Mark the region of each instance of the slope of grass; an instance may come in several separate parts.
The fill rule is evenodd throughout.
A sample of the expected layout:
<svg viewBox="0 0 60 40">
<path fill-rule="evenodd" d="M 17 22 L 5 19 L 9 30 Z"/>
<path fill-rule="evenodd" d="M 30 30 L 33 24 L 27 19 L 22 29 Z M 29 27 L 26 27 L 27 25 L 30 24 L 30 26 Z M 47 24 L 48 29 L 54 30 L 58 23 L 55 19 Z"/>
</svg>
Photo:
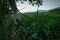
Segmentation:
<svg viewBox="0 0 60 40">
<path fill-rule="evenodd" d="M 59 9 L 54 9 L 54 10 L 51 10 L 47 12 L 39 13 L 37 14 L 37 13 L 34 14 L 34 13 L 31 13 L 31 15 L 29 14 L 27 16 L 31 18 L 27 18 L 27 17 L 21 15 L 20 20 L 18 21 L 19 25 L 16 28 L 18 28 L 18 30 L 16 30 L 16 34 L 15 34 L 18 39 L 18 40 L 60 40 L 60 12 Z M 0 17 L 1 19 L 0 19 L 0 40 L 10 40 L 10 36 L 11 36 L 11 29 L 14 27 L 14 21 L 13 21 L 13 17 L 11 16 L 12 14 L 9 12 L 7 15 L 4 16 L 4 15 L 2 16 L 2 15 Z M 19 27 L 19 28 L 18 27 Z"/>
<path fill-rule="evenodd" d="M 59 14 L 60 16 L 60 11 L 56 10 L 57 11 L 53 10 L 55 11 L 44 12 L 46 13 L 41 13 L 34 15 L 36 14 L 34 14 L 28 16 L 32 18 L 32 19 L 27 18 L 23 16 L 22 16 L 20 21 L 21 23 L 21 24 L 20 30 L 21 28 L 20 32 L 21 30 L 23 34 L 22 33 L 22 38 L 24 36 L 26 39 L 31 40 L 60 40 L 60 18 Z M 27 37 L 28 37 L 28 38 L 27 39 Z"/>
</svg>

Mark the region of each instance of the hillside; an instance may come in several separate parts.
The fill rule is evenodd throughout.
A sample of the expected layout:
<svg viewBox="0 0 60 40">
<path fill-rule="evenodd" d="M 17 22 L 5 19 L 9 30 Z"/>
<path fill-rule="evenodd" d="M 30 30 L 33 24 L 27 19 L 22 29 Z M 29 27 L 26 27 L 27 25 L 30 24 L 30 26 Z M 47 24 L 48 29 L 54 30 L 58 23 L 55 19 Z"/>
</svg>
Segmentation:
<svg viewBox="0 0 60 40">
<path fill-rule="evenodd" d="M 58 9 L 53 9 L 55 10 L 50 10 L 47 12 L 39 13 L 38 15 L 37 12 L 35 16 L 32 12 L 32 15 L 27 15 L 31 18 L 27 18 L 24 16 L 22 16 L 20 22 L 22 23 L 20 25 L 23 27 L 20 27 L 21 31 L 23 31 L 25 34 L 25 38 L 27 34 L 29 40 L 30 37 L 30 40 L 33 38 L 33 40 L 39 40 L 37 39 L 41 40 L 39 39 L 46 40 L 60 40 L 60 16 L 58 16 L 58 13 L 60 15 L 60 10 Z"/>
</svg>

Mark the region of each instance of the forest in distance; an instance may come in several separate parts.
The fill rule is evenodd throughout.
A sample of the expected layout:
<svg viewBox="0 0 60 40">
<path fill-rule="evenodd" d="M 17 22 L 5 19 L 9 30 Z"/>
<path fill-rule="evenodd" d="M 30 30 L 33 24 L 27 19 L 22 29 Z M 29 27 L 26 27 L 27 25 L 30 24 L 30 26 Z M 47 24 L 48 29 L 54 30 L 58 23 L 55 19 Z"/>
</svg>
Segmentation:
<svg viewBox="0 0 60 40">
<path fill-rule="evenodd" d="M 10 1 L 10 4 L 12 8 L 12 10 L 9 9 L 9 5 L 8 5 L 6 0 L 3 0 L 4 1 L 0 0 L 0 40 L 60 40 L 60 7 L 54 8 L 54 9 L 49 10 L 45 12 L 38 12 L 38 11 L 37 12 L 25 13 L 23 14 L 19 12 L 20 13 L 20 16 L 18 20 L 16 16 L 17 14 L 14 14 L 14 13 L 17 13 L 18 10 L 16 9 L 16 5 L 14 5 L 15 6 L 15 8 L 14 7 L 13 8 L 11 3 L 13 2 L 13 4 L 14 4 L 14 1 L 13 1 L 12 0 Z M 39 2 L 39 0 L 37 2 Z M 31 0 L 30 1 L 31 1 Z M 3 2 L 3 3 L 2 2 Z M 3 4 L 3 5 L 2 5 Z M 13 12 L 12 12 L 13 11 Z"/>
</svg>

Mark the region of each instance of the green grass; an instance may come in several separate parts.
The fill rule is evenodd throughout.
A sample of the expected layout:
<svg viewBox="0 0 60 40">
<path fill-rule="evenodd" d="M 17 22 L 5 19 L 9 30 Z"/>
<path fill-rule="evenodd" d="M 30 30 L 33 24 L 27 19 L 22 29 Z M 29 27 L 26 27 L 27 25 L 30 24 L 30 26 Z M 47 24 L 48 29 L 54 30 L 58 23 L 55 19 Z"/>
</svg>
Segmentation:
<svg viewBox="0 0 60 40">
<path fill-rule="evenodd" d="M 18 39 L 24 40 L 25 39 L 25 40 L 60 40 L 60 11 L 55 9 L 47 12 L 42 12 L 42 13 L 39 13 L 37 14 L 36 12 L 34 15 L 32 12 L 31 15 L 29 14 L 25 16 L 21 15 L 20 20 L 18 21 L 18 24 L 19 24 L 17 27 L 19 27 L 18 30 L 17 30 L 16 35 L 18 37 Z M 10 12 L 7 15 L 0 17 L 2 19 L 0 20 L 0 40 L 9 40 L 11 35 L 11 30 L 14 27 L 14 20 L 13 20 L 13 17 L 12 17 Z M 28 16 L 27 18 L 26 16 Z M 28 18 L 29 17 L 29 18 Z"/>
<path fill-rule="evenodd" d="M 36 14 L 36 15 L 32 13 L 33 14 L 28 16 L 32 19 L 27 18 L 23 16 L 22 16 L 20 21 L 22 25 L 21 24 L 22 28 L 20 28 L 21 30 L 19 31 L 23 31 L 25 37 L 28 36 L 28 40 L 60 40 L 60 15 L 59 17 L 60 13 L 58 10 L 53 12 L 50 11 L 43 13 Z"/>
</svg>

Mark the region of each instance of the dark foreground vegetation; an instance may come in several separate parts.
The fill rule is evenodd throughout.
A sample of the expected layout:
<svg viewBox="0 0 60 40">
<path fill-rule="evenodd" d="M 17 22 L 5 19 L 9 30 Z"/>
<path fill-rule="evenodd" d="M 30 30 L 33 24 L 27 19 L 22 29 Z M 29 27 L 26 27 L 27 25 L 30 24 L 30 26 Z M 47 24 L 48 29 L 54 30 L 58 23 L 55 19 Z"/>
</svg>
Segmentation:
<svg viewBox="0 0 60 40">
<path fill-rule="evenodd" d="M 0 0 L 0 40 L 60 40 L 60 8 L 53 9 L 48 11 L 49 12 L 39 13 L 38 14 L 36 13 L 33 14 L 32 12 L 30 16 L 29 13 L 27 16 L 18 11 L 17 7 L 15 3 L 15 0 Z M 40 5 L 42 5 L 42 0 L 35 0 L 38 2 L 34 3 L 39 6 Z M 19 17 L 18 14 L 19 13 L 23 15 L 20 15 L 20 19 Z M 32 5 L 32 0 L 29 0 L 31 3 Z M 18 17 L 19 19 L 21 20 L 18 20 Z M 34 4 L 33 3 L 33 5 L 34 5 Z M 9 9 L 10 8 L 12 9 Z"/>
<path fill-rule="evenodd" d="M 31 15 L 27 15 L 31 18 L 24 17 L 26 16 L 21 16 L 19 21 L 17 22 L 19 22 L 18 27 L 17 25 L 18 30 L 16 30 L 16 34 L 15 35 L 18 39 L 16 40 L 60 40 L 60 8 L 58 8 L 50 10 L 47 12 L 35 14 L 32 13 Z M 13 29 L 14 25 L 13 17 L 11 12 L 9 9 L 9 12 L 7 11 L 8 9 L 4 12 L 6 13 L 7 12 L 9 13 L 5 15 L 6 14 L 1 15 L 0 18 L 0 40 L 10 40 L 11 33 L 11 29 Z M 1 9 L 0 12 L 2 12 Z"/>
</svg>

